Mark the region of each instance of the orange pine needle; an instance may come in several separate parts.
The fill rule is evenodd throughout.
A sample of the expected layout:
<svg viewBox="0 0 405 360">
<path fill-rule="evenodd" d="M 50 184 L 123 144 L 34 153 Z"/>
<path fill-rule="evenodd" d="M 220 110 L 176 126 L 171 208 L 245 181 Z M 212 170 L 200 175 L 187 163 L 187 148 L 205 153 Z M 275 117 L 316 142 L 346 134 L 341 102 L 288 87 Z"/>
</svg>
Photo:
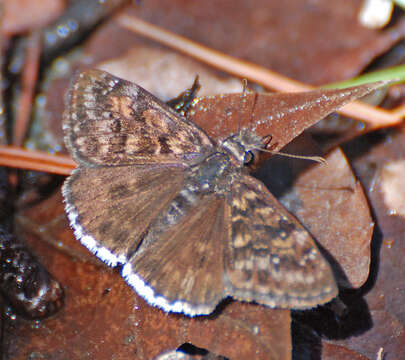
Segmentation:
<svg viewBox="0 0 405 360">
<path fill-rule="evenodd" d="M 0 146 L 0 166 L 18 168 L 27 170 L 42 171 L 62 175 L 69 175 L 76 166 L 76 164 L 70 157 L 63 155 L 51 155 L 47 153 L 39 151 L 27 150 L 13 146 Z"/>
</svg>

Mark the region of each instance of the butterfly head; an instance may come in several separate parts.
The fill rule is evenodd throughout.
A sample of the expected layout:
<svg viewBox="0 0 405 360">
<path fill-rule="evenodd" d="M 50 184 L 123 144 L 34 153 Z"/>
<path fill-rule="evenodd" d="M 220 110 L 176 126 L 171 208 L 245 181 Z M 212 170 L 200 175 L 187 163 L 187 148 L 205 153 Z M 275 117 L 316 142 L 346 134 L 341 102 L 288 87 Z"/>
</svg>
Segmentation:
<svg viewBox="0 0 405 360">
<path fill-rule="evenodd" d="M 256 161 L 258 157 L 259 151 L 265 147 L 263 140 L 250 130 L 246 129 L 241 129 L 238 133 L 231 136 L 225 139 L 222 144 L 222 147 L 234 157 L 240 165 L 248 165 Z"/>
</svg>

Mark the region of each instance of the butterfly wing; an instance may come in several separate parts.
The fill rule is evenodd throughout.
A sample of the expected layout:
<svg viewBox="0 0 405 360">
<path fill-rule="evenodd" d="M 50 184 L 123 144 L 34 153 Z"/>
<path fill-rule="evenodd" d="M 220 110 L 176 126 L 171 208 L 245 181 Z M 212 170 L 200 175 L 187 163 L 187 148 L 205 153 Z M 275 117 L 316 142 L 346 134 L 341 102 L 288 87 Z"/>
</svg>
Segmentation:
<svg viewBox="0 0 405 360">
<path fill-rule="evenodd" d="M 63 188 L 68 216 L 77 238 L 101 259 L 114 266 L 118 263 L 125 263 L 127 259 L 136 249 L 151 223 L 183 187 L 185 166 L 187 162 L 207 151 L 211 151 L 212 142 L 204 132 L 181 117 L 169 107 L 140 87 L 134 84 L 99 70 L 85 70 L 75 76 L 68 96 L 64 120 L 65 142 L 73 157 L 80 165 L 66 181 Z"/>
<path fill-rule="evenodd" d="M 174 163 L 187 161 L 198 155 L 213 145 L 209 137 L 195 125 L 183 118 L 168 106 L 139 86 L 103 71 L 93 69 L 80 72 L 75 78 L 67 98 L 66 110 L 64 116 L 63 126 L 65 133 L 65 141 L 72 155 L 77 162 L 86 165 L 124 165 L 146 163 Z"/>
<path fill-rule="evenodd" d="M 337 295 L 337 289 L 333 274 L 329 265 L 321 254 L 310 234 L 299 224 L 295 218 L 284 209 L 261 182 L 247 175 L 242 175 L 239 181 L 234 182 L 228 195 L 227 202 L 230 215 L 230 237 L 226 245 L 224 261 L 225 265 L 225 286 L 227 294 L 241 300 L 252 301 L 272 307 L 301 309 L 310 308 L 329 301 Z"/>
<path fill-rule="evenodd" d="M 166 311 L 181 312 L 191 316 L 211 313 L 219 302 L 225 297 L 223 290 L 223 263 L 222 256 L 227 236 L 226 229 L 225 198 L 214 194 L 193 197 L 186 191 L 182 191 L 167 210 L 151 229 L 139 249 L 123 268 L 123 276 L 132 287 L 151 304 L 162 308 Z M 182 203 L 182 207 L 177 206 Z"/>
<path fill-rule="evenodd" d="M 112 167 L 78 167 L 66 181 L 62 190 L 66 204 L 66 209 L 71 225 L 75 232 L 75 236 L 88 248 L 100 258 L 112 266 L 125 262 L 137 248 L 139 243 L 153 221 L 158 215 L 173 199 L 184 185 L 184 166 L 176 165 L 157 166 L 153 165 L 120 166 Z"/>
<path fill-rule="evenodd" d="M 183 312 L 189 315 L 210 314 L 223 297 L 230 295 L 243 300 L 256 302 L 274 307 L 308 308 L 329 300 L 336 295 L 337 290 L 330 267 L 321 255 L 309 233 L 278 203 L 261 183 L 246 175 L 241 175 L 232 183 L 230 192 L 198 192 L 190 181 L 188 164 L 205 153 L 211 153 L 215 148 L 208 136 L 200 129 L 180 116 L 140 87 L 101 71 L 89 70 L 78 75 L 72 86 L 64 119 L 67 146 L 80 165 L 67 180 L 63 188 L 67 212 L 76 237 L 99 257 L 111 265 L 123 263 L 122 275 L 147 301 L 168 311 Z M 205 178 L 214 179 L 212 174 Z"/>
</svg>

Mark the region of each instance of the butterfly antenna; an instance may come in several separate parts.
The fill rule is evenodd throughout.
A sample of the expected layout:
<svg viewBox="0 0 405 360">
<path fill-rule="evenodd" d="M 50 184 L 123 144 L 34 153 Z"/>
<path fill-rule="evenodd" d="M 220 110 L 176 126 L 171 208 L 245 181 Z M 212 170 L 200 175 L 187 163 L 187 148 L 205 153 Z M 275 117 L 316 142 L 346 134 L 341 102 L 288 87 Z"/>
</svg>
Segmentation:
<svg viewBox="0 0 405 360">
<path fill-rule="evenodd" d="M 242 79 L 242 84 L 243 88 L 241 98 L 241 104 L 239 109 L 238 126 L 237 132 L 240 136 L 241 129 L 241 125 L 242 109 L 243 109 L 246 102 L 247 84 L 248 86 L 247 79 Z"/>
<path fill-rule="evenodd" d="M 324 165 L 327 165 L 328 163 L 326 159 L 322 157 L 318 156 L 308 156 L 291 154 L 275 151 L 264 149 L 254 149 L 256 150 L 272 154 L 292 158 L 308 160 L 313 161 L 320 163 Z"/>
</svg>

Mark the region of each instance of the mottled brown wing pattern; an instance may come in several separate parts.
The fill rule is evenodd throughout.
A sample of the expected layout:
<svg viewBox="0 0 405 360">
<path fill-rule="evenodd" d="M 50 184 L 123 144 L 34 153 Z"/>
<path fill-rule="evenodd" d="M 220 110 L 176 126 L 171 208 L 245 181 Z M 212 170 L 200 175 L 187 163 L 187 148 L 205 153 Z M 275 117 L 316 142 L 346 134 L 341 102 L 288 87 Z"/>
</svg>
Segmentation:
<svg viewBox="0 0 405 360">
<path fill-rule="evenodd" d="M 139 249 L 124 267 L 122 273 L 124 277 L 134 289 L 150 303 L 160 307 L 166 311 L 182 312 L 192 316 L 212 313 L 218 303 L 225 297 L 223 279 L 223 253 L 227 238 L 226 226 L 229 218 L 225 212 L 225 198 L 212 193 L 199 196 L 194 200 L 192 205 L 187 207 L 187 211 L 182 211 L 178 222 L 170 226 L 161 227 L 158 220 L 153 226 Z M 163 218 L 171 217 L 169 213 L 163 214 Z M 188 201 L 184 199 L 178 201 Z"/>
<path fill-rule="evenodd" d="M 312 237 L 299 223 L 295 218 L 284 209 L 261 182 L 247 175 L 242 175 L 239 181 L 235 181 L 227 198 L 230 216 L 229 239 L 225 253 L 225 288 L 227 294 L 241 300 L 252 301 L 272 307 L 303 309 L 310 308 L 329 301 L 337 295 L 337 289 L 333 274 L 329 265 L 319 251 Z"/>
<path fill-rule="evenodd" d="M 246 301 L 252 301 L 272 307 L 304 309 L 330 301 L 338 292 L 331 268 L 321 254 L 310 234 L 279 204 L 262 183 L 247 175 L 241 169 L 246 151 L 260 147 L 262 142 L 256 135 L 243 132 L 231 137 L 220 146 L 216 146 L 204 132 L 139 86 L 99 70 L 86 70 L 75 77 L 67 101 L 67 109 L 64 115 L 65 140 L 68 148 L 79 166 L 65 182 L 63 189 L 68 217 L 78 239 L 102 260 L 112 266 L 123 264 L 122 275 L 133 288 L 150 303 L 167 311 L 180 312 L 193 316 L 211 313 L 223 298 L 229 296 Z"/>
<path fill-rule="evenodd" d="M 167 163 L 186 162 L 201 153 L 212 147 L 212 142 L 206 134 L 194 124 L 188 121 L 152 95 L 137 85 L 99 70 L 91 69 L 77 74 L 73 81 L 72 86 L 67 98 L 66 110 L 64 116 L 63 127 L 66 135 L 65 141 L 74 159 L 80 163 L 91 165 L 118 165 L 146 163 Z"/>
<path fill-rule="evenodd" d="M 65 198 L 66 208 L 70 222 L 75 232 L 75 236 L 88 248 L 100 258 L 112 266 L 126 262 L 136 249 L 151 224 L 162 210 L 171 202 L 184 185 L 184 167 L 177 165 L 135 165 L 133 166 L 101 167 L 78 167 L 66 181 L 62 190 Z"/>
</svg>

